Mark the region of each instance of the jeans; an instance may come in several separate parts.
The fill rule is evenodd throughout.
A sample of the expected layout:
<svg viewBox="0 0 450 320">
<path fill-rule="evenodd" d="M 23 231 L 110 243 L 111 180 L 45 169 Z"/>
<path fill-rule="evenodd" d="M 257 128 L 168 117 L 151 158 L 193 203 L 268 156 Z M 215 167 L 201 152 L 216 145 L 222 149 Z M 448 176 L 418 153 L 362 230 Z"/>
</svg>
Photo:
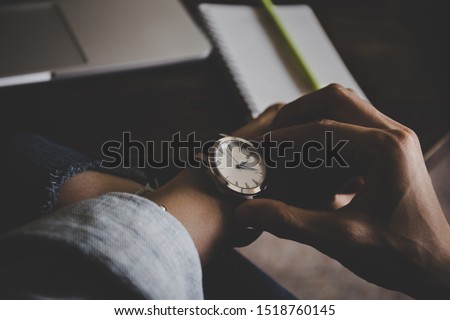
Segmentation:
<svg viewBox="0 0 450 320">
<path fill-rule="evenodd" d="M 5 174 L 2 178 L 4 206 L 6 212 L 0 217 L 0 233 L 31 221 L 52 211 L 55 205 L 61 185 L 73 176 L 84 171 L 89 170 L 104 172 L 131 179 L 143 184 L 148 180 L 143 172 L 136 169 L 111 169 L 101 168 L 99 160 L 92 159 L 76 151 L 48 140 L 44 137 L 33 133 L 27 133 L 12 137 L 3 143 L 4 154 L 0 161 L 0 166 Z"/>
</svg>

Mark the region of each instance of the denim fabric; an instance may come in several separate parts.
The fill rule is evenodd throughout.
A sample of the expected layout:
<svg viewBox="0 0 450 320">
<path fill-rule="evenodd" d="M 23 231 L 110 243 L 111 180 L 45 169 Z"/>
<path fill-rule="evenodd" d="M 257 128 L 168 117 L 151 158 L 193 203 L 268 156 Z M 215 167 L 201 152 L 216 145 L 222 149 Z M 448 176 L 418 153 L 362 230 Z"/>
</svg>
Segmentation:
<svg viewBox="0 0 450 320">
<path fill-rule="evenodd" d="M 4 172 L 2 183 L 5 187 L 3 197 L 5 201 L 4 205 L 7 210 L 0 217 L 0 233 L 33 220 L 52 211 L 56 201 L 61 185 L 74 175 L 87 170 L 99 171 L 131 179 L 143 184 L 147 181 L 145 174 L 141 171 L 136 169 L 109 169 L 100 167 L 100 161 L 88 157 L 78 152 L 33 133 L 27 133 L 8 138 L 2 145 L 4 154 L 0 159 L 0 167 Z M 21 200 L 25 197 L 26 201 Z"/>
<path fill-rule="evenodd" d="M 157 205 L 143 197 L 124 193 L 110 193 L 99 197 L 79 202 L 59 210 L 5 235 L 0 238 L 0 250 L 2 257 L 0 264 L 0 297 L 31 298 L 99 298 L 112 297 L 118 299 L 136 298 L 145 299 L 203 299 L 201 264 L 197 250 L 191 238 L 180 222 Z M 113 286 L 111 281 L 102 281 L 105 274 L 110 274 L 117 284 Z M 48 275 L 46 270 L 53 265 L 60 265 L 52 274 Z M 80 279 L 79 284 L 73 284 L 72 278 Z M 95 264 L 102 268 L 94 268 Z M 84 271 L 80 276 L 79 270 Z"/>
</svg>

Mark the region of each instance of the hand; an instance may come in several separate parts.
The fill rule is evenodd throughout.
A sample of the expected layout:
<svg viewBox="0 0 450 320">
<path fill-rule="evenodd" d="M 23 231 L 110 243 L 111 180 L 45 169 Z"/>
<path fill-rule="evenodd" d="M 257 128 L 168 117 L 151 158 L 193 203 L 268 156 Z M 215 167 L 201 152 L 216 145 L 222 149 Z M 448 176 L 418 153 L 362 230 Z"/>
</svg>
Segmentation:
<svg viewBox="0 0 450 320">
<path fill-rule="evenodd" d="M 370 104 L 349 90 L 337 85 L 332 86 L 303 97 L 285 106 L 278 114 L 272 125 L 272 138 L 276 141 L 294 140 L 296 147 L 310 140 L 323 141 L 324 131 L 333 131 L 335 141 L 349 140 L 342 150 L 342 155 L 349 165 L 348 169 L 335 165 L 328 168 L 322 167 L 315 169 L 274 169 L 275 173 L 284 172 L 283 177 L 296 177 L 287 181 L 288 187 L 293 191 L 283 198 L 287 203 L 278 200 L 262 199 L 245 202 L 236 211 L 236 217 L 242 225 L 266 230 L 279 237 L 294 240 L 314 247 L 325 254 L 337 260 L 356 274 L 369 281 L 389 289 L 398 290 L 418 298 L 450 298 L 450 228 L 440 207 L 425 166 L 419 142 L 416 136 L 411 130 L 382 114 Z M 330 200 L 346 183 L 356 178 L 363 181 L 355 197 L 346 205 L 336 210 L 329 209 Z M 317 203 L 311 203 L 305 198 L 312 195 L 316 200 L 321 199 L 329 202 L 321 208 Z M 309 208 L 291 205 L 305 202 Z M 284 197 L 275 193 L 278 198 Z"/>
</svg>

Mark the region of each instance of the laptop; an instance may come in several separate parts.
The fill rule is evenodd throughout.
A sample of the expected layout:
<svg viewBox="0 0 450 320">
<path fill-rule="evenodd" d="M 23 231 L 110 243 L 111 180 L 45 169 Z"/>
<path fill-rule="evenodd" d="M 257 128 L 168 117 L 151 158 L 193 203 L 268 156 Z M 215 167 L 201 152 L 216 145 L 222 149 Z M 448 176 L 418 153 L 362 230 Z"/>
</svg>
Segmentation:
<svg viewBox="0 0 450 320">
<path fill-rule="evenodd" d="M 211 52 L 211 44 L 195 23 L 179 0 L 54 0 L 34 2 L 17 1 L 0 6 L 0 87 L 115 71 L 157 66 L 205 58 Z"/>
</svg>

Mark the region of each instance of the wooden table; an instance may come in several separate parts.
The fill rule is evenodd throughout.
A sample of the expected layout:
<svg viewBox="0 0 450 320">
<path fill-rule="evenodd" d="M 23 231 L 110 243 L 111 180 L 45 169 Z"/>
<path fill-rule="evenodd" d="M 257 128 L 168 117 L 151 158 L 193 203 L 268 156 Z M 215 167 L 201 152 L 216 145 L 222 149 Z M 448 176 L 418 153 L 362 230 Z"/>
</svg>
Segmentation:
<svg viewBox="0 0 450 320">
<path fill-rule="evenodd" d="M 198 137 L 204 137 L 213 132 L 228 132 L 244 124 L 248 118 L 245 108 L 214 53 L 207 60 L 158 68 L 112 74 L 0 89 L 1 121 L 2 137 L 7 138 L 10 133 L 25 131 L 35 131 L 95 157 L 99 157 L 101 145 L 107 140 L 120 139 L 123 131 L 130 131 L 134 139 L 159 141 L 170 138 L 173 133 L 180 131 L 186 134 L 195 130 Z M 373 104 L 389 116 L 409 126 L 417 132 L 425 151 L 441 136 L 450 129 L 450 123 L 445 114 L 450 105 L 446 90 L 449 86 L 446 29 L 449 24 L 445 21 L 443 5 L 436 1 L 418 2 L 402 0 L 357 1 L 349 0 L 309 0 L 304 2 L 312 7 L 350 70 Z M 153 173 L 164 181 L 178 171 L 172 168 Z M 185 0 L 185 4 L 195 17 L 196 0 Z"/>
</svg>

